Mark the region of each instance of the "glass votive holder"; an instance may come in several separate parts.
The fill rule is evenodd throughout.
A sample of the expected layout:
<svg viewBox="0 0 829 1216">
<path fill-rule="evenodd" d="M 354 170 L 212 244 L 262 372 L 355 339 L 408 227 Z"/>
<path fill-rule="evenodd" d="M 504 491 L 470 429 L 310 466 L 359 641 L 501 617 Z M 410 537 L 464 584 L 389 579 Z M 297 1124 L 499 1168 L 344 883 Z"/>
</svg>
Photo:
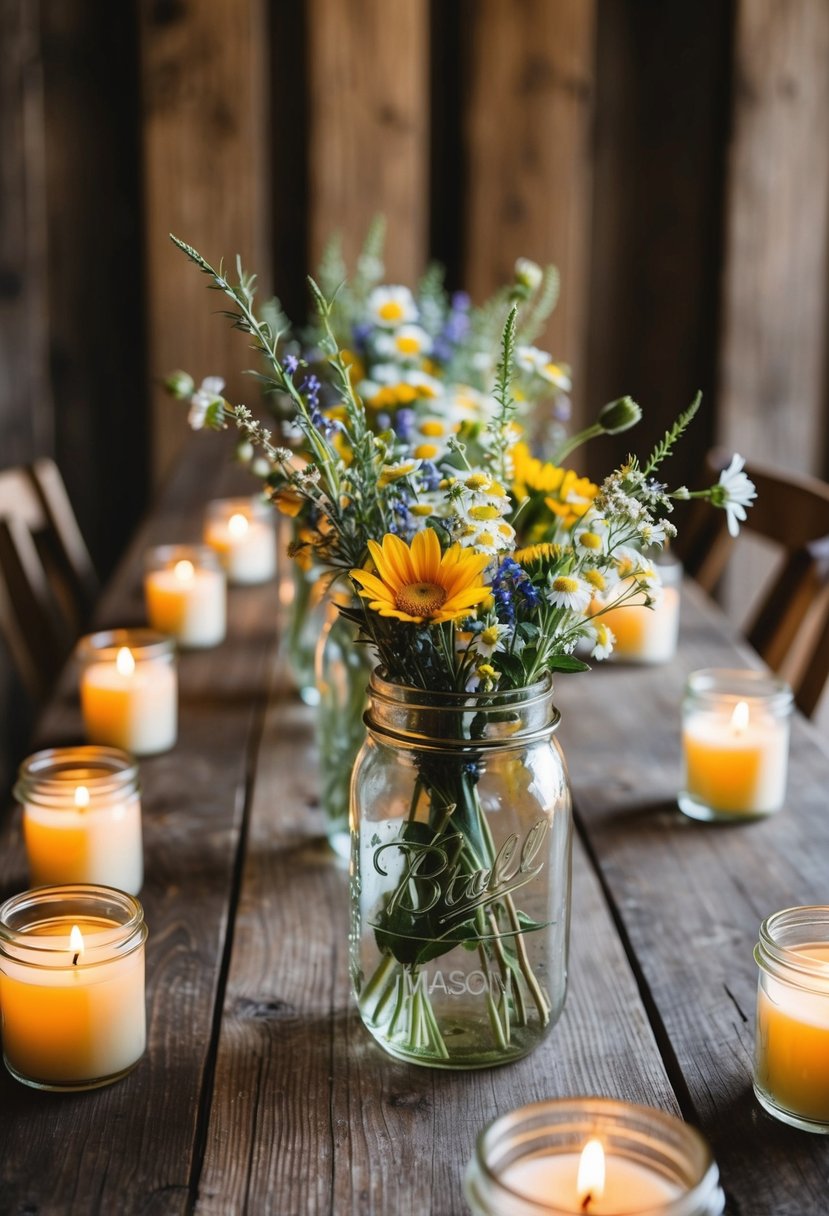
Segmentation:
<svg viewBox="0 0 829 1216">
<path fill-rule="evenodd" d="M 175 745 L 177 734 L 177 681 L 175 645 L 171 638 L 147 629 L 116 629 L 87 635 L 79 641 L 76 653 L 81 666 L 80 687 L 81 708 L 88 740 L 93 743 L 116 747 L 138 756 L 148 756 L 167 751 Z"/>
<path fill-rule="evenodd" d="M 31 755 L 20 766 L 13 795 L 23 808 L 23 829 L 31 886 L 83 883 L 112 886 L 136 895 L 143 882 L 142 826 L 137 763 L 128 753 L 113 748 L 90 745 L 47 749 Z"/>
<path fill-rule="evenodd" d="M 209 545 L 164 545 L 149 549 L 145 559 L 144 591 L 148 622 L 152 630 L 173 637 L 180 647 L 194 649 L 213 647 L 222 642 L 226 636 L 227 606 L 226 578 L 215 551 Z"/>
<path fill-rule="evenodd" d="M 141 904 L 129 894 L 104 886 L 80 885 L 43 887 L 14 896 L 0 906 L 0 1000 L 4 1062 L 14 1078 L 37 1089 L 78 1090 L 100 1087 L 120 1079 L 138 1063 L 146 1047 L 144 948 L 147 932 Z"/>
<path fill-rule="evenodd" d="M 652 1108 L 604 1098 L 576 1098 L 536 1102 L 497 1118 L 480 1133 L 465 1176 L 464 1191 L 474 1216 L 570 1216 L 574 1213 L 612 1213 L 616 1216 L 720 1216 L 725 1206 L 718 1170 L 706 1140 L 694 1129 L 674 1116 Z"/>
<path fill-rule="evenodd" d="M 680 809 L 691 818 L 708 821 L 732 821 L 766 816 L 781 809 L 785 801 L 790 727 L 793 699 L 790 687 L 777 677 L 755 670 L 709 669 L 693 672 L 687 681 L 682 714 L 683 783 L 678 799 Z"/>
<path fill-rule="evenodd" d="M 204 542 L 214 550 L 232 585 L 255 585 L 264 583 L 273 578 L 276 572 L 277 554 L 274 508 L 257 497 L 214 500 L 206 508 L 204 528 Z"/>
<path fill-rule="evenodd" d="M 761 1105 L 776 1118 L 804 1130 L 829 1134 L 829 906 L 804 906 L 779 911 L 762 922 L 754 957 L 759 967 L 754 1072 L 754 1091 Z"/>
<path fill-rule="evenodd" d="M 660 551 L 657 555 L 648 558 L 658 575 L 661 586 L 654 589 L 652 606 L 648 608 L 643 591 L 629 596 L 625 595 L 625 580 L 611 593 L 613 597 L 625 596 L 625 602 L 618 607 L 611 607 L 598 618 L 598 622 L 610 627 L 615 639 L 610 659 L 638 664 L 658 664 L 670 661 L 676 653 L 680 616 L 680 597 L 683 569 L 677 558 L 669 551 Z"/>
</svg>

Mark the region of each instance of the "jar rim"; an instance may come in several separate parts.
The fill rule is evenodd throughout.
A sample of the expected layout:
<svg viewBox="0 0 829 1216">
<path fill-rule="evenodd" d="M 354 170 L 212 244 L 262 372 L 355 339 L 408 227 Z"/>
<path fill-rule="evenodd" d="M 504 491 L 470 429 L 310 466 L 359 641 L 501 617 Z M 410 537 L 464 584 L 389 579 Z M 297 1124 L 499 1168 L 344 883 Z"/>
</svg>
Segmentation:
<svg viewBox="0 0 829 1216">
<path fill-rule="evenodd" d="M 138 763 L 129 753 L 113 747 L 94 745 L 45 748 L 25 758 L 19 767 L 13 794 L 18 802 L 52 800 L 64 803 L 70 781 L 87 788 L 92 799 L 138 790 Z"/>
<path fill-rule="evenodd" d="M 708 667 L 694 671 L 687 677 L 686 694 L 703 700 L 708 699 L 719 701 L 737 701 L 746 697 L 756 700 L 761 700 L 771 708 L 787 711 L 793 707 L 793 692 L 790 686 L 774 673 L 752 668 L 741 669 Z"/>
<path fill-rule="evenodd" d="M 16 965 L 46 969 L 65 970 L 67 949 L 63 944 L 65 933 L 60 934 L 60 946 L 53 935 L 33 931 L 58 920 L 64 925 L 71 920 L 101 919 L 101 927 L 86 934 L 83 955 L 75 965 L 85 968 L 98 966 L 130 953 L 144 943 L 148 932 L 141 903 L 133 896 L 117 888 L 92 884 L 70 884 L 36 887 L 12 896 L 0 905 L 0 957 L 11 959 Z"/>
<path fill-rule="evenodd" d="M 783 909 L 766 918 L 761 924 L 754 953 L 757 966 L 778 978 L 807 990 L 814 990 L 816 983 L 821 993 L 829 992 L 829 961 L 823 962 L 803 953 L 798 947 L 821 941 L 829 945 L 829 905 L 805 905 Z M 822 931 L 818 938 L 814 932 L 808 933 L 809 925 Z M 781 940 L 785 934 L 798 939 L 788 942 Z"/>
<path fill-rule="evenodd" d="M 531 1148 L 534 1133 L 557 1131 L 562 1138 L 572 1135 L 573 1143 L 566 1151 L 576 1151 L 601 1130 L 607 1143 L 614 1143 L 614 1137 L 629 1159 L 644 1158 L 653 1164 L 653 1150 L 647 1154 L 647 1137 L 658 1138 L 666 1153 L 671 1149 L 684 1153 L 686 1168 L 682 1180 L 686 1188 L 680 1195 L 655 1207 L 641 1210 L 640 1216 L 689 1216 L 700 1211 L 700 1203 L 707 1202 L 706 1210 L 722 1212 L 722 1207 L 710 1206 L 723 1201 L 719 1183 L 719 1172 L 709 1144 L 699 1131 L 676 1116 L 656 1108 L 611 1098 L 577 1097 L 541 1100 L 516 1109 L 491 1121 L 477 1136 L 472 1162 L 494 1195 L 508 1200 L 527 1216 L 555 1211 L 562 1216 L 569 1216 L 570 1209 L 551 1209 L 548 1202 L 541 1203 L 503 1181 L 490 1159 L 500 1140 L 512 1133 L 527 1159 L 540 1154 L 525 1151 Z M 513 1160 L 523 1159 L 520 1151 Z"/>
<path fill-rule="evenodd" d="M 126 648 L 130 650 L 136 662 L 151 661 L 172 657 L 175 653 L 176 647 L 175 640 L 169 636 L 145 627 L 124 627 L 107 630 L 103 630 L 88 634 L 79 639 L 76 648 L 77 657 L 83 662 L 104 661 L 115 661 L 119 650 Z"/>
</svg>

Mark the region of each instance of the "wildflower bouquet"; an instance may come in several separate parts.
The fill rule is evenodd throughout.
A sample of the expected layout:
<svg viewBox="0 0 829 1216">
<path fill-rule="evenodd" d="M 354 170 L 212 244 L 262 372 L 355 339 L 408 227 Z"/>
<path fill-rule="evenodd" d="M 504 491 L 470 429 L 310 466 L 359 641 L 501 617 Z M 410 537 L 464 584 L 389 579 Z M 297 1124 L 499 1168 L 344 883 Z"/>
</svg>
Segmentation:
<svg viewBox="0 0 829 1216">
<path fill-rule="evenodd" d="M 543 808 L 520 847 L 519 879 L 512 862 L 519 851 L 518 831 L 497 843 L 481 783 L 494 762 L 486 734 L 488 711 L 527 691 L 548 688 L 552 673 L 585 670 L 574 650 L 581 640 L 598 660 L 610 653 L 614 639 L 601 620 L 608 607 L 658 595 L 658 573 L 646 555 L 676 532 L 668 518 L 674 500 L 701 496 L 726 509 L 731 524 L 744 515 L 754 493 L 737 460 L 716 486 L 700 491 L 668 488 L 656 475 L 700 406 L 698 396 L 643 462 L 632 456 L 597 486 L 563 465 L 569 451 L 595 434 L 625 430 L 639 419 L 640 409 L 629 397 L 608 404 L 592 427 L 565 442 L 549 463 L 532 456 L 519 437 L 513 388 L 517 353 L 518 308 L 513 305 L 504 325 L 492 394 L 494 406 L 484 425 L 450 435 L 440 455 L 427 460 L 395 426 L 378 429 L 334 331 L 334 302 L 312 281 L 323 350 L 337 396 L 333 409 L 321 410 L 318 385 L 296 354 L 279 358 L 279 335 L 255 311 L 251 280 L 240 271 L 235 284 L 187 245 L 176 242 L 230 301 L 229 315 L 268 363 L 272 384 L 291 399 L 305 444 L 305 462 L 277 443 L 246 407 L 215 398 L 200 421 L 217 429 L 232 421 L 269 462 L 268 488 L 277 506 L 304 513 L 304 532 L 293 548 L 354 587 L 339 608 L 376 652 L 385 685 L 458 706 L 442 727 L 465 741 L 463 763 L 423 740 L 408 747 L 412 779 L 407 809 L 388 814 L 369 840 L 373 862 L 361 871 L 360 844 L 353 859 L 355 899 L 364 906 L 367 887 L 355 874 L 371 872 L 369 920 L 375 958 L 367 975 L 365 953 L 353 956 L 355 984 L 364 1021 L 394 1054 L 450 1065 L 455 1044 L 467 1041 L 455 1015 L 438 1016 L 425 977 L 441 956 L 475 955 L 483 974 L 498 976 L 479 993 L 487 1039 L 501 1059 L 525 1050 L 527 1026 L 547 1027 L 561 1006 L 537 974 L 524 940 L 567 918 L 560 906 L 530 914 L 517 894 L 543 868 L 536 864 L 552 812 Z M 515 789 L 518 769 L 506 766 L 505 788 Z"/>
</svg>

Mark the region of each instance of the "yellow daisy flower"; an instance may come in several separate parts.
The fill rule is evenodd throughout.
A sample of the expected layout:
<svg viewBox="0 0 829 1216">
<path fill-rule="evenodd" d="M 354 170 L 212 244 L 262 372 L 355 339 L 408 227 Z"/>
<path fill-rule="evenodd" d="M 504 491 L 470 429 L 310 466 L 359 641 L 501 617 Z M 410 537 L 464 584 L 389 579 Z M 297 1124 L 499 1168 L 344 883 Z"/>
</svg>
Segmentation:
<svg viewBox="0 0 829 1216">
<path fill-rule="evenodd" d="M 410 546 L 394 534 L 386 533 L 381 545 L 370 539 L 368 544 L 377 574 L 361 569 L 351 570 L 351 576 L 360 586 L 359 595 L 369 601 L 369 606 L 381 615 L 415 623 L 440 623 L 468 616 L 470 610 L 489 596 L 489 588 L 483 584 L 483 572 L 490 559 L 488 555 L 467 551 L 456 543 L 442 555 L 437 533 L 428 528 L 416 534 Z"/>
</svg>

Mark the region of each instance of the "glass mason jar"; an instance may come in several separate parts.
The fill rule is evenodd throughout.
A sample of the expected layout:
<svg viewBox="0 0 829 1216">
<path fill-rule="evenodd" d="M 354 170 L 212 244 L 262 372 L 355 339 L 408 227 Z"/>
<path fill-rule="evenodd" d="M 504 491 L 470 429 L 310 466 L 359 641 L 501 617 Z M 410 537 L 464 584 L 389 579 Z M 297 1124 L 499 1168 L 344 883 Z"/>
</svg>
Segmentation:
<svg viewBox="0 0 829 1216">
<path fill-rule="evenodd" d="M 142 826 L 137 764 L 131 755 L 117 749 L 90 745 L 47 749 L 31 755 L 21 764 L 13 794 L 23 809 L 23 829 L 31 886 L 71 883 L 105 884 L 136 895 L 143 883 Z"/>
<path fill-rule="evenodd" d="M 173 637 L 181 648 L 197 649 L 215 647 L 224 640 L 226 632 L 227 602 L 226 578 L 215 551 L 207 545 L 163 545 L 150 548 L 145 557 L 144 591 L 148 622 L 153 630 Z"/>
<path fill-rule="evenodd" d="M 592 1210 L 579 1192 L 579 1164 L 587 1142 L 598 1140 L 604 1152 L 606 1179 L 604 1190 L 605 1202 L 612 1192 L 612 1211 L 651 1216 L 722 1216 L 725 1199 L 719 1183 L 719 1172 L 708 1145 L 699 1132 L 676 1117 L 653 1108 L 610 1099 L 577 1098 L 537 1102 L 497 1118 L 481 1132 L 465 1176 L 464 1191 L 474 1216 L 563 1216 L 581 1210 Z"/>
<path fill-rule="evenodd" d="M 326 816 L 326 830 L 331 847 L 338 856 L 347 861 L 350 851 L 349 808 L 351 776 L 355 760 L 366 736 L 364 717 L 368 699 L 367 693 L 370 676 L 376 663 L 374 647 L 356 642 L 356 625 L 340 614 L 335 602 L 329 602 L 325 622 L 318 638 L 315 659 L 316 688 L 319 698 L 316 714 L 316 729 L 321 806 Z"/>
<path fill-rule="evenodd" d="M 122 628 L 90 634 L 80 639 L 75 652 L 81 665 L 80 688 L 81 710 L 89 742 L 118 748 L 137 756 L 153 755 L 167 751 L 175 745 L 177 734 L 178 691 L 175 644 L 172 638 L 143 628 L 126 629 Z"/>
<path fill-rule="evenodd" d="M 759 969 L 754 1070 L 754 1091 L 761 1105 L 776 1118 L 804 1130 L 829 1134 L 829 906 L 807 906 L 781 910 L 762 922 L 755 958 Z"/>
<path fill-rule="evenodd" d="M 788 760 L 790 721 L 793 705 L 792 691 L 781 679 L 761 671 L 706 668 L 692 673 L 687 682 L 682 712 L 683 784 L 678 800 L 680 809 L 689 817 L 706 821 L 731 821 L 758 818 L 781 810 L 785 799 Z"/>
<path fill-rule="evenodd" d="M 549 1031 L 562 1010 L 566 986 L 571 856 L 571 799 L 563 755 L 553 735 L 559 721 L 549 677 L 529 688 L 491 694 L 435 693 L 390 683 L 375 671 L 369 687 L 368 736 L 354 767 L 351 797 L 351 973 L 360 1013 L 368 1030 L 391 1055 L 415 1063 L 446 1068 L 475 1068 L 511 1061 L 528 1053 Z"/>
<path fill-rule="evenodd" d="M 40 887 L 12 897 L 0 906 L 0 1006 L 3 1016 L 3 1050 L 5 1065 L 15 1078 L 32 1087 L 53 1090 L 78 1090 L 94 1088 L 119 1080 L 137 1064 L 146 1047 L 144 948 L 147 931 L 140 902 L 126 893 L 101 885 Z"/>
</svg>

